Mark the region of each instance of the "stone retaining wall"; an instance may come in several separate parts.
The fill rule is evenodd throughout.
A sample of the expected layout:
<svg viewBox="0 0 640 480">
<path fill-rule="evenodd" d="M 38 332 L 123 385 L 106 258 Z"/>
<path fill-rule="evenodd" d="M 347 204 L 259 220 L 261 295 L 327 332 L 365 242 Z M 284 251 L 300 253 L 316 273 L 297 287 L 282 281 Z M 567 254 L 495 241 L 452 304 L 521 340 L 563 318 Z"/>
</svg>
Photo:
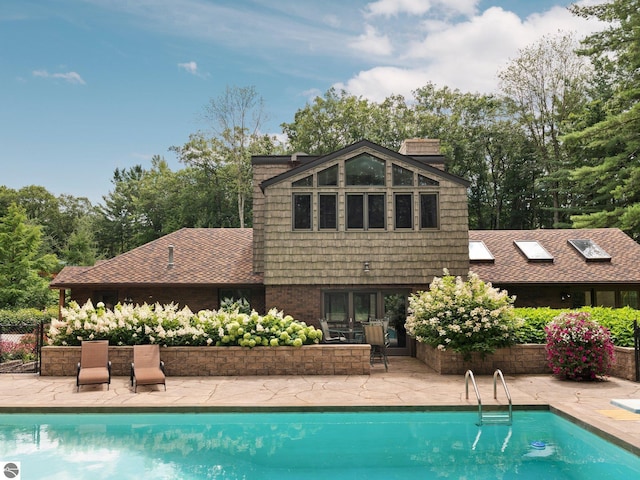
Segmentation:
<svg viewBox="0 0 640 480">
<path fill-rule="evenodd" d="M 370 346 L 365 344 L 350 344 L 348 345 L 311 345 L 298 348 L 292 347 L 263 347 L 251 349 L 242 347 L 161 347 L 160 352 L 168 376 L 218 376 L 280 375 L 368 375 L 371 371 L 369 358 Z M 75 376 L 81 353 L 80 347 L 45 346 L 42 350 L 41 376 Z M 112 363 L 112 376 L 129 376 L 131 363 L 133 359 L 133 346 L 109 346 L 109 358 Z"/>
<path fill-rule="evenodd" d="M 547 365 L 545 344 L 524 344 L 496 350 L 494 354 L 488 355 L 483 359 L 480 354 L 473 354 L 470 361 L 464 361 L 462 354 L 451 351 L 440 351 L 428 345 L 418 342 L 416 350 L 416 357 L 439 374 L 447 374 L 464 375 L 467 370 L 471 370 L 478 375 L 492 375 L 498 368 L 505 374 L 550 374 L 551 371 Z M 615 347 L 615 362 L 610 373 L 613 376 L 628 380 L 635 381 L 635 361 L 633 348 Z"/>
</svg>

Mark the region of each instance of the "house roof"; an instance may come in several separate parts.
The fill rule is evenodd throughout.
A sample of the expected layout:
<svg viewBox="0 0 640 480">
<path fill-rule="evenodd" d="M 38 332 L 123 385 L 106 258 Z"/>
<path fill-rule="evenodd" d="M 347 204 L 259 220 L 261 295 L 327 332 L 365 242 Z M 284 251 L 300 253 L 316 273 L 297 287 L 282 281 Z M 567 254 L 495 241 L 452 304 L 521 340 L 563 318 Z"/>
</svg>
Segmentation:
<svg viewBox="0 0 640 480">
<path fill-rule="evenodd" d="M 619 284 L 640 283 L 640 245 L 619 229 L 605 228 L 601 229 L 525 230 L 469 230 L 469 240 L 483 241 L 494 258 L 493 262 L 471 263 L 470 269 L 482 279 L 497 285 L 516 284 Z M 253 230 L 249 228 L 185 228 L 91 267 L 66 266 L 50 284 L 50 288 L 69 288 L 81 285 L 199 285 L 262 285 L 264 276 L 252 272 L 253 252 Z M 612 257 L 605 261 L 588 261 L 567 241 L 577 239 L 592 240 Z M 553 258 L 552 262 L 529 261 L 516 245 L 515 241 L 537 241 Z M 174 265 L 168 268 L 169 245 L 174 247 Z"/>
<path fill-rule="evenodd" d="M 640 245 L 619 229 L 610 228 L 600 229 L 574 229 L 469 231 L 469 241 L 477 240 L 484 242 L 494 258 L 493 263 L 485 262 L 477 263 L 471 262 L 470 269 L 485 281 L 495 284 L 613 284 L 640 283 Z M 568 242 L 576 239 L 591 240 L 610 255 L 610 260 L 589 261 Z M 515 244 L 516 241 L 537 241 L 553 257 L 553 261 L 529 261 Z"/>
<path fill-rule="evenodd" d="M 430 156 L 424 155 L 416 155 L 415 157 L 408 155 L 404 155 L 381 146 L 367 140 L 362 140 L 344 148 L 323 156 L 317 157 L 311 157 L 296 167 L 281 174 L 268 179 L 260 183 L 263 190 L 271 185 L 276 184 L 300 173 L 328 162 L 332 161 L 337 158 L 363 148 L 393 157 L 399 160 L 408 163 L 433 175 L 450 180 L 465 187 L 469 186 L 470 182 L 463 178 L 444 171 L 427 163 Z M 441 155 L 432 156 L 436 163 L 443 163 L 444 159 Z M 266 157 L 260 157 L 253 160 L 259 162 L 264 161 Z M 275 157 L 276 160 L 281 157 Z"/>
<path fill-rule="evenodd" d="M 108 260 L 99 263 L 92 267 L 65 267 L 50 284 L 50 288 L 66 288 L 74 286 L 107 284 L 114 285 L 200 285 L 235 285 L 262 284 L 263 280 L 262 275 L 253 273 L 252 263 L 253 233 L 251 228 L 184 228 Z M 169 246 L 173 246 L 173 266 L 169 266 Z"/>
</svg>

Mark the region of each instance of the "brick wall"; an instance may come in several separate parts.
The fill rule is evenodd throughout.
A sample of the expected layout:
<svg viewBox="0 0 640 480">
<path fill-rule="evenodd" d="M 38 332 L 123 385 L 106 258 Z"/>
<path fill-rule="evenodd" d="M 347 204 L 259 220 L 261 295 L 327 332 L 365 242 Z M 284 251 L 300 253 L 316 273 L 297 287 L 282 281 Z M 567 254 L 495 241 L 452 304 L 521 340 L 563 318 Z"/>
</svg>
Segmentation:
<svg viewBox="0 0 640 480">
<path fill-rule="evenodd" d="M 348 345 L 311 345 L 298 348 L 290 347 L 266 347 L 250 349 L 241 347 L 176 347 L 160 348 L 161 360 L 165 362 L 167 376 L 239 376 L 264 375 L 368 375 L 370 371 L 369 354 L 370 346 L 365 344 L 350 344 Z M 42 349 L 41 376 L 76 376 L 77 366 L 81 356 L 81 347 L 58 347 L 48 346 Z M 112 376 L 129 376 L 131 363 L 133 359 L 133 347 L 129 346 L 118 347 L 112 346 L 109 350 L 109 358 L 112 363 Z"/>
<path fill-rule="evenodd" d="M 318 286 L 300 285 L 302 286 L 289 285 L 281 286 L 266 287 L 265 291 L 266 309 L 276 308 L 291 316 L 298 321 L 303 321 L 309 325 L 313 325 L 319 328 L 319 320 L 322 316 L 322 301 L 321 288 Z"/>
<path fill-rule="evenodd" d="M 181 306 L 187 306 L 194 312 L 206 309 L 219 309 L 218 288 L 212 287 L 203 287 L 191 286 L 187 287 L 165 286 L 135 287 L 121 287 L 117 288 L 105 286 L 106 287 L 81 287 L 73 288 L 71 292 L 71 299 L 82 305 L 90 298 L 94 302 L 101 292 L 109 291 L 117 293 L 118 302 L 124 302 L 126 298 L 133 303 L 144 304 L 142 303 L 152 304 L 159 303 L 164 304 L 177 303 Z M 259 313 L 265 313 L 264 287 L 253 288 L 251 290 L 251 306 Z"/>
<path fill-rule="evenodd" d="M 475 375 L 492 375 L 498 368 L 505 374 L 550 374 L 551 370 L 547 365 L 546 353 L 544 344 L 532 344 L 516 345 L 510 348 L 498 349 L 495 353 L 484 358 L 479 354 L 473 354 L 471 361 L 464 361 L 462 354 L 451 351 L 440 351 L 423 343 L 417 342 L 416 357 L 439 374 L 445 374 L 464 375 L 467 370 L 472 370 Z M 610 372 L 611 376 L 633 381 L 635 380 L 635 364 L 633 348 L 615 347 L 615 362 Z"/>
</svg>

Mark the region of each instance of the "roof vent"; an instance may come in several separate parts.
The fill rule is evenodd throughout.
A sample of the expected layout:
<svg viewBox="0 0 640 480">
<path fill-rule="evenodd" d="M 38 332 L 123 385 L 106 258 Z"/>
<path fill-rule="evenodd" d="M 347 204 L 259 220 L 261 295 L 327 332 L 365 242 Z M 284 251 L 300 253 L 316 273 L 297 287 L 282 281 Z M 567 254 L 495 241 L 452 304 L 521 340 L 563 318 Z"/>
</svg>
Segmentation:
<svg viewBox="0 0 640 480">
<path fill-rule="evenodd" d="M 174 247 L 173 245 L 169 245 L 168 248 L 168 263 L 167 267 L 171 269 L 174 265 Z"/>
</svg>

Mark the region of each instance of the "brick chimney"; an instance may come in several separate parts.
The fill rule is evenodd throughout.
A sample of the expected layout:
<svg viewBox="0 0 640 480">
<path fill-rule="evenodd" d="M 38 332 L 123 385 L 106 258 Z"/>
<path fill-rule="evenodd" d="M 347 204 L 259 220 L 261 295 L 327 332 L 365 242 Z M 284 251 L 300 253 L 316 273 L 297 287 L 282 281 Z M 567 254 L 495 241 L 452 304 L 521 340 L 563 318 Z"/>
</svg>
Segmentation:
<svg viewBox="0 0 640 480">
<path fill-rule="evenodd" d="M 432 139 L 414 138 L 412 139 L 405 139 L 402 143 L 399 152 L 404 155 L 440 155 L 440 139 Z"/>
</svg>

